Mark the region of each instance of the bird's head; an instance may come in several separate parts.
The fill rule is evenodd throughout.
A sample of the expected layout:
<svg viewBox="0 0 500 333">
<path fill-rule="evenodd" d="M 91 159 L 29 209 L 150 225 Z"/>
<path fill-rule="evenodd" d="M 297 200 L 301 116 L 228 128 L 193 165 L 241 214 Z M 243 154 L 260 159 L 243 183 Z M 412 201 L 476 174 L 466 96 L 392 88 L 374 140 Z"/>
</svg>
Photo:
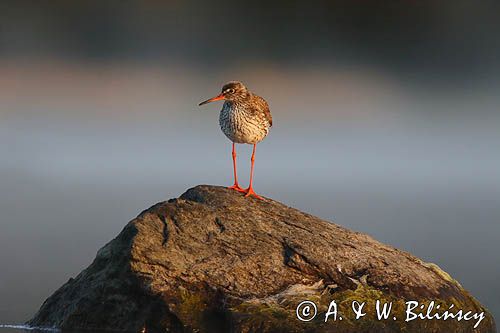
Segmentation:
<svg viewBox="0 0 500 333">
<path fill-rule="evenodd" d="M 249 96 L 249 92 L 247 88 L 241 82 L 237 81 L 230 81 L 223 86 L 220 94 L 214 97 L 200 103 L 199 106 L 215 101 L 223 100 L 232 101 L 238 101 L 243 100 Z"/>
</svg>

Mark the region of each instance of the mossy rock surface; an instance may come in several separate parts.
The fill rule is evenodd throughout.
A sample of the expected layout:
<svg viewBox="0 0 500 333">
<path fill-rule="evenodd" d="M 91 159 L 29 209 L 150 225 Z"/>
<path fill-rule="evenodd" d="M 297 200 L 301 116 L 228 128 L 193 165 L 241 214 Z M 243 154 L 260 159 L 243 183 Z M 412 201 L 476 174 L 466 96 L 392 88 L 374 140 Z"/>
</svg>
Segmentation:
<svg viewBox="0 0 500 333">
<path fill-rule="evenodd" d="M 407 253 L 383 244 L 364 234 L 350 230 L 268 199 L 264 201 L 244 197 L 239 193 L 220 187 L 203 185 L 190 189 L 179 198 L 160 203 L 143 212 L 128 224 L 118 236 L 99 251 L 93 263 L 49 297 L 29 324 L 34 326 L 136 332 L 416 332 L 495 332 L 495 324 L 490 314 L 456 281 L 434 264 L 426 263 Z M 417 301 L 427 307 L 431 301 L 442 310 L 431 313 L 441 313 L 453 305 L 451 312 L 483 313 L 484 317 L 477 327 L 473 327 L 477 320 L 419 320 L 405 321 L 408 301 Z M 296 307 L 305 299 L 314 302 L 317 309 L 316 317 L 307 323 L 297 318 Z M 376 319 L 376 301 L 393 305 L 388 320 Z M 340 319 L 323 321 L 332 301 L 336 302 Z M 356 321 L 352 307 L 353 302 L 364 303 L 365 316 Z"/>
</svg>

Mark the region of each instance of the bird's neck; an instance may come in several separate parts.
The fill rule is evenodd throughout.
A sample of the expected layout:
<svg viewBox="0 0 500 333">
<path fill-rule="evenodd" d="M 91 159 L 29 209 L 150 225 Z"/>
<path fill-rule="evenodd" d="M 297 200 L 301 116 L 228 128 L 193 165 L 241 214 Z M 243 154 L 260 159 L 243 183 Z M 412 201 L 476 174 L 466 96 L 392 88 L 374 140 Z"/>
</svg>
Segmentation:
<svg viewBox="0 0 500 333">
<path fill-rule="evenodd" d="M 245 96 L 243 96 L 230 100 L 226 100 L 225 103 L 227 103 L 228 106 L 232 108 L 239 108 L 246 104 L 250 102 L 253 96 L 249 91 Z"/>
</svg>

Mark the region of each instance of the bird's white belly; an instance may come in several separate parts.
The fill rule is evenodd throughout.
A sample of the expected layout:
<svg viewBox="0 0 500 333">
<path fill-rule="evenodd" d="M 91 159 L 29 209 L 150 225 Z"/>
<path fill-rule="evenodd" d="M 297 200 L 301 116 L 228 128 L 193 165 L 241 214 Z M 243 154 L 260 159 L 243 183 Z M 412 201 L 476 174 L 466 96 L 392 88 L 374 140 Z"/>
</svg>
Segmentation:
<svg viewBox="0 0 500 333">
<path fill-rule="evenodd" d="M 243 111 L 239 111 L 231 108 L 225 105 L 221 111 L 219 119 L 219 123 L 222 131 L 232 142 L 239 143 L 255 144 L 263 140 L 267 135 L 269 131 L 269 125 L 266 120 L 259 117 L 253 117 L 247 114 Z"/>
</svg>

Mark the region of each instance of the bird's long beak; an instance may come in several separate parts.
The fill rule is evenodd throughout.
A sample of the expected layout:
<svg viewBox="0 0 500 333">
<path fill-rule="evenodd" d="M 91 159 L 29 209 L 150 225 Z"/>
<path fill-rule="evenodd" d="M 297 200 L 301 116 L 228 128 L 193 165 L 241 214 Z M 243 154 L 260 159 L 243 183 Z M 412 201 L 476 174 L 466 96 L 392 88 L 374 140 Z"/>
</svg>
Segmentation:
<svg viewBox="0 0 500 333">
<path fill-rule="evenodd" d="M 214 97 L 200 103 L 199 102 L 199 106 L 215 101 L 223 100 L 224 99 L 224 95 L 222 94 L 219 95 Z"/>
</svg>

